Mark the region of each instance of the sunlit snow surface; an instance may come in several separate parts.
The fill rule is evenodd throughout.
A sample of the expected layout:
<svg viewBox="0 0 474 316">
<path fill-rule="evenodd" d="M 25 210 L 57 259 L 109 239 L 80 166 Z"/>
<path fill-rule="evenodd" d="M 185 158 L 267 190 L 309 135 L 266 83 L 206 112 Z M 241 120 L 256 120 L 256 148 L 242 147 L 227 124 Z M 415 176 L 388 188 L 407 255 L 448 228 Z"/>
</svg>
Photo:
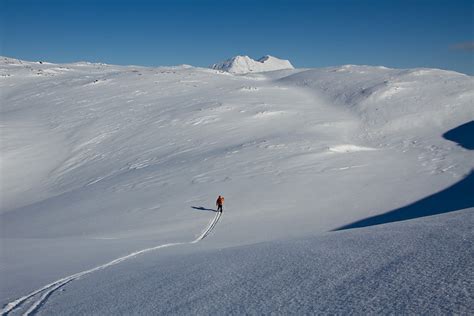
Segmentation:
<svg viewBox="0 0 474 316">
<path fill-rule="evenodd" d="M 404 70 L 352 65 L 321 69 L 292 69 L 255 74 L 237 75 L 187 66 L 151 68 L 84 63 L 61 65 L 0 59 L 1 232 L 0 301 L 3 306 L 56 281 L 89 270 L 94 271 L 75 279 L 45 298 L 32 312 L 45 313 L 178 313 L 360 312 L 468 312 L 472 307 L 472 207 L 472 174 L 474 155 L 469 144 L 474 116 L 474 79 L 468 75 L 433 69 Z M 384 214 L 399 210 L 405 212 L 397 220 L 461 210 L 465 211 L 336 233 L 330 231 L 371 218 L 391 222 Z M 191 246 L 215 214 L 212 210 L 218 193 L 227 198 L 223 216 L 206 239 Z M 447 296 L 429 295 L 416 285 L 416 276 L 436 294 L 436 280 L 443 278 Z M 11 312 L 24 313 L 41 300 L 34 298 Z M 94 269 L 123 257 L 131 258 L 105 269 Z M 386 251 L 377 242 L 401 246 L 395 251 Z M 394 261 L 397 273 L 380 268 Z M 153 248 L 157 250 L 130 257 L 132 253 Z M 452 269 L 443 274 L 437 267 L 447 265 Z M 292 290 L 275 293 L 286 283 Z M 339 290 L 322 286 L 345 284 Z M 341 291 L 354 295 L 343 301 Z M 376 303 L 378 307 L 368 308 L 367 301 Z M 167 244 L 180 244 L 175 247 L 157 248 Z M 365 271 L 361 260 L 369 258 Z M 271 304 L 257 304 L 266 298 Z"/>
</svg>

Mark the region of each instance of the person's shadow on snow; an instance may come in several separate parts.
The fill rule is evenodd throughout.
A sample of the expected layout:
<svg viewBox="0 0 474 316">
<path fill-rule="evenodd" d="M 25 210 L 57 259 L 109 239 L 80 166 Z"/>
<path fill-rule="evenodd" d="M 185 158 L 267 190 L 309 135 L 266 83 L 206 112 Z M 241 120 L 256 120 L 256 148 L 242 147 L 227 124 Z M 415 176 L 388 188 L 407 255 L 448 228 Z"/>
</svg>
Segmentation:
<svg viewBox="0 0 474 316">
<path fill-rule="evenodd" d="M 409 205 L 375 216 L 363 219 L 341 227 L 335 230 L 342 230 L 369 226 L 405 220 L 451 212 L 474 207 L 474 168 L 465 178 L 449 187 L 437 193 L 435 193 Z M 470 150 L 474 150 L 474 121 L 471 121 L 443 134 L 444 138 L 457 143 L 461 147 Z"/>
<path fill-rule="evenodd" d="M 202 207 L 192 206 L 190 207 L 196 210 L 206 211 L 210 211 L 217 212 L 217 210 L 213 209 L 206 208 L 201 206 Z"/>
</svg>

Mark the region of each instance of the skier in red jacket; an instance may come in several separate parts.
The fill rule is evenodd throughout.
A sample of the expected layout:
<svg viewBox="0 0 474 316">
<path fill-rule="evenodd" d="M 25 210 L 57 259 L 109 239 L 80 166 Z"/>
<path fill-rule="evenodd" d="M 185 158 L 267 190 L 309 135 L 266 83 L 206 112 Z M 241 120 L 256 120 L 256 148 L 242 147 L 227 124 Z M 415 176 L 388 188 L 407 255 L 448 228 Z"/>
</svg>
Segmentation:
<svg viewBox="0 0 474 316">
<path fill-rule="evenodd" d="M 216 202 L 217 210 L 218 211 L 222 213 L 223 210 L 224 198 L 223 196 L 219 195 Z"/>
</svg>

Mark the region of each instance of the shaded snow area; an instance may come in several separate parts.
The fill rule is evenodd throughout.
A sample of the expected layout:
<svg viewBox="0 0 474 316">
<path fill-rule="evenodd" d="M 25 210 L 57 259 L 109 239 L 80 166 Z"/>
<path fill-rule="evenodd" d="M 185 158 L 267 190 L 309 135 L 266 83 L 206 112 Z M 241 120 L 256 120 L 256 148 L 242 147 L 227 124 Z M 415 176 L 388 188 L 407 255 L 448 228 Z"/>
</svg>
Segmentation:
<svg viewBox="0 0 474 316">
<path fill-rule="evenodd" d="M 58 64 L 31 62 L 1 57 L 0 62 L 0 186 L 0 301 L 3 315 L 32 314 L 225 314 L 380 313 L 469 314 L 473 309 L 473 251 L 474 157 L 472 142 L 474 131 L 474 80 L 471 76 L 435 69 L 397 69 L 350 65 L 320 69 L 294 69 L 275 62 L 271 56 L 256 63 L 282 65 L 282 70 L 271 69 L 231 72 L 187 66 L 150 68 L 89 63 Z M 215 201 L 219 193 L 225 197 L 224 214 L 215 213 Z"/>
<path fill-rule="evenodd" d="M 267 55 L 257 60 L 255 60 L 247 56 L 236 56 L 223 62 L 212 65 L 210 68 L 224 71 L 237 74 L 244 74 L 254 72 L 263 72 L 279 70 L 286 69 L 294 69 L 291 63 L 287 60 L 280 59 L 269 55 Z"/>
</svg>

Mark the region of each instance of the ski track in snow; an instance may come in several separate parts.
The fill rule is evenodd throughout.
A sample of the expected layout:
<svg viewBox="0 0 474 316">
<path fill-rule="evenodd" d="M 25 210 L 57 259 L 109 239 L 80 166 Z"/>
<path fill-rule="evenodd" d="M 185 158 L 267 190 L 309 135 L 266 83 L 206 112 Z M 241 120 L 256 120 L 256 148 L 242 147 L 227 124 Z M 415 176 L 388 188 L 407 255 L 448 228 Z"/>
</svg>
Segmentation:
<svg viewBox="0 0 474 316">
<path fill-rule="evenodd" d="M 125 256 L 118 258 L 107 263 L 88 270 L 83 271 L 63 278 L 46 285 L 8 304 L 3 308 L 1 316 L 5 316 L 21 306 L 29 300 L 39 296 L 23 315 L 34 315 L 38 310 L 54 292 L 71 282 L 84 276 L 117 264 L 129 259 L 145 253 L 164 248 L 181 245 L 190 244 L 194 244 L 202 240 L 210 234 L 215 227 L 221 216 L 221 212 L 217 212 L 213 219 L 209 223 L 208 225 L 197 238 L 189 242 L 184 242 L 170 243 L 140 250 Z"/>
</svg>

